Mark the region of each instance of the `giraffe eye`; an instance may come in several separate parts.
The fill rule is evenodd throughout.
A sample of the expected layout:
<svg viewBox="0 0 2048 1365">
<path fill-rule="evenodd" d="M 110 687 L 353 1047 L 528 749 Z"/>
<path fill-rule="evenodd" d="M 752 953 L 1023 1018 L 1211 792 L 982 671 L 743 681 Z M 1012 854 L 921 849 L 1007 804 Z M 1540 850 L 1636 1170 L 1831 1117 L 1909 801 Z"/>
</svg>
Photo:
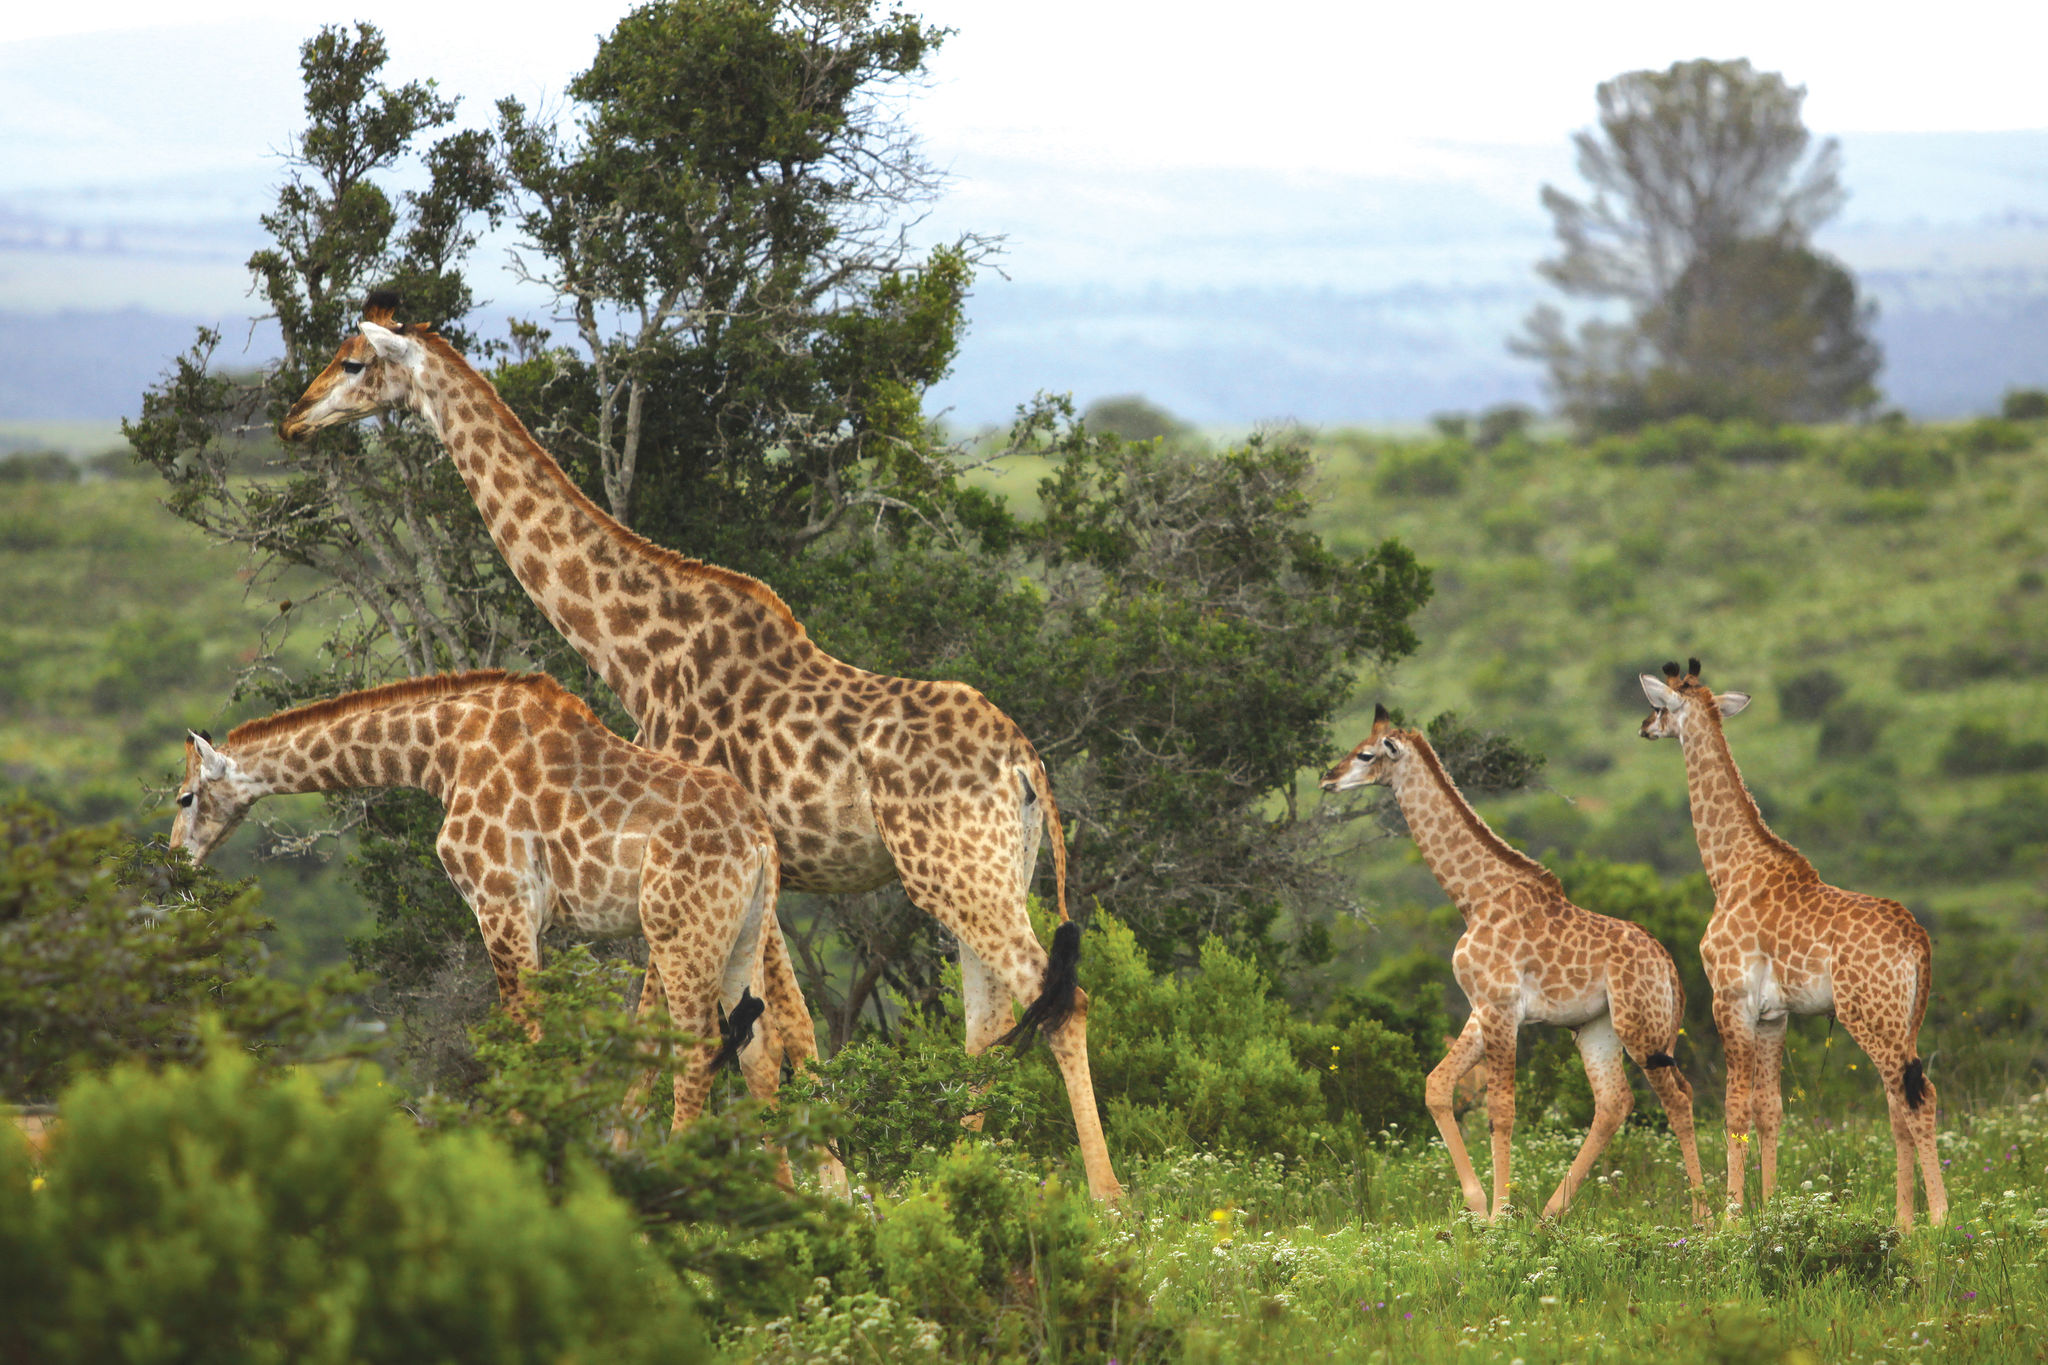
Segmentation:
<svg viewBox="0 0 2048 1365">
<path fill-rule="evenodd" d="M 356 375 L 361 373 L 365 367 L 364 363 L 355 361 L 344 361 L 342 367 L 347 375 Z"/>
<path fill-rule="evenodd" d="M 194 797 L 193 793 L 188 792 L 179 794 L 176 800 L 176 804 L 181 808 L 188 807 L 193 803 Z"/>
</svg>

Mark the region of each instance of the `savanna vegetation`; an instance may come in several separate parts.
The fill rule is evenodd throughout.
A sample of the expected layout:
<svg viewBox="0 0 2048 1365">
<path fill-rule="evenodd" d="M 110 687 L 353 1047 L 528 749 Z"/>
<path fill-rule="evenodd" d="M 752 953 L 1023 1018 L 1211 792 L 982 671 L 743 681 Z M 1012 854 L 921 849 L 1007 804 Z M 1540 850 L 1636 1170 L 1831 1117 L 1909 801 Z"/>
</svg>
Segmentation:
<svg viewBox="0 0 2048 1365">
<path fill-rule="evenodd" d="M 1581 161 L 1605 208 L 1555 193 L 1561 286 L 1631 306 L 1631 336 L 1550 334 L 1570 438 L 1513 409 L 1440 417 L 1434 436 L 1284 431 L 1218 444 L 1140 399 L 1026 402 L 1013 429 L 963 438 L 925 420 L 921 396 L 951 359 L 983 242 L 913 250 L 899 223 L 937 183 L 892 112 L 944 33 L 859 0 L 681 1 L 635 10 L 569 88 L 577 119 L 556 125 L 509 101 L 472 128 L 427 84 L 387 87 L 375 28 L 325 29 L 303 48 L 308 115 L 252 269 L 289 349 L 274 372 L 221 372 L 205 334 L 144 399 L 127 461 L 21 457 L 0 464 L 0 755 L 0 1094 L 61 1113 L 56 1140 L 32 1152 L 0 1129 L 0 1357 L 44 1359 L 1265 1360 L 2032 1360 L 2048 1322 L 2048 1034 L 2031 986 L 2048 964 L 2048 731 L 2032 703 L 2048 609 L 2048 397 L 2025 391 L 1973 424 L 1787 425 L 1868 405 L 1858 309 L 1802 235 L 1836 203 L 1831 152 L 1808 156 L 1796 91 L 1742 63 L 1697 63 L 1611 82 Z M 554 942 L 534 984 L 538 1042 L 499 1011 L 470 919 L 432 860 L 433 804 L 415 796 L 300 803 L 201 873 L 161 847 L 182 732 L 406 672 L 500 664 L 549 669 L 631 730 L 504 571 L 428 430 L 395 418 L 283 448 L 261 436 L 349 328 L 366 287 L 392 283 L 476 359 L 591 496 L 650 537 L 770 580 L 827 649 L 868 668 L 975 683 L 1038 741 L 1067 816 L 1097 1097 L 1129 1199 L 1112 1211 L 1087 1199 L 1058 1076 L 1044 1049 L 962 1056 L 958 980 L 942 935 L 897 892 L 781 905 L 827 1057 L 765 1110 L 724 1081 L 703 1121 L 671 1139 L 662 1108 L 627 1117 L 627 1090 L 681 1039 L 626 1010 L 639 985 L 632 953 Z M 1591 909 L 1640 921 L 1675 951 L 1691 1008 L 1678 1059 L 1700 1096 L 1709 1185 L 1718 1184 L 1720 1063 L 1694 945 L 1709 911 L 1673 747 L 1639 744 L 1637 673 L 1684 654 L 1759 701 L 1728 729 L 1766 815 L 1833 880 L 1903 899 L 1935 933 L 1936 993 L 1921 1047 L 1940 1092 L 1953 1222 L 1903 1239 L 1890 1227 L 1890 1141 L 1861 1055 L 1822 1020 L 1793 1028 L 1778 1200 L 1726 1226 L 1693 1226 L 1672 1142 L 1648 1093 L 1563 1224 L 1471 1221 L 1421 1103 L 1422 1078 L 1465 1012 L 1447 967 L 1459 925 L 1380 794 L 1324 798 L 1313 781 L 1384 701 L 1428 732 L 1482 812 Z M 1747 106 L 1760 166 L 1733 203 L 1684 223 L 1631 219 L 1626 174 L 1694 138 L 1702 107 Z M 1527 1208 L 1558 1182 L 1591 1111 L 1567 1034 L 1524 1036 L 1514 1189 Z M 560 308 L 495 345 L 465 329 L 477 226 L 513 221 Z M 1728 349 L 1792 273 L 1832 300 L 1827 328 L 1778 339 L 1837 359 L 1794 394 L 1746 388 L 1760 364 Z M 807 1171 L 829 1141 L 856 1175 L 851 1204 L 815 1197 Z"/>
</svg>

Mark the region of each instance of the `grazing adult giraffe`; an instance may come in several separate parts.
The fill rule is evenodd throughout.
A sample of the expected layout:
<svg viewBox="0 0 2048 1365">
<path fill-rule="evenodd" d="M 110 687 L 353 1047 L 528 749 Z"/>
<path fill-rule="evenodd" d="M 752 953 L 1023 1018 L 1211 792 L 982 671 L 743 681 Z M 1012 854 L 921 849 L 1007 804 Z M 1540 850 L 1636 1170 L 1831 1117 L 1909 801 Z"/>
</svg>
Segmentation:
<svg viewBox="0 0 2048 1365">
<path fill-rule="evenodd" d="M 1694 1137 L 1690 1090 L 1672 1055 L 1683 1017 L 1684 993 L 1672 956 L 1639 925 L 1584 910 L 1568 900 L 1553 873 L 1500 839 L 1460 794 L 1424 735 L 1396 728 L 1382 705 L 1367 738 L 1322 778 L 1323 790 L 1335 792 L 1365 785 L 1389 785 L 1424 859 L 1468 926 L 1452 952 L 1453 971 L 1472 1006 L 1466 1025 L 1426 1081 L 1426 1103 L 1448 1148 L 1469 1210 L 1484 1217 L 1488 1206 L 1453 1113 L 1456 1084 L 1479 1062 L 1487 1064 L 1486 1102 L 1493 1144 L 1493 1220 L 1508 1212 L 1517 1036 L 1525 1022 L 1554 1023 L 1573 1029 L 1595 1100 L 1594 1122 L 1571 1167 L 1542 1210 L 1545 1218 L 1563 1214 L 1595 1162 L 1632 1110 L 1634 1098 L 1623 1061 L 1624 1053 L 1642 1068 L 1669 1116 L 1686 1168 L 1696 1218 L 1705 1219 L 1704 1182 Z"/>
<path fill-rule="evenodd" d="M 772 1098 L 781 1077 L 773 1052 L 745 1038 L 761 1008 L 763 924 L 771 920 L 779 875 L 772 830 L 757 804 L 729 774 L 649 752 L 612 734 L 583 702 L 548 678 L 492 670 L 413 679 L 319 701 L 240 725 L 217 748 L 204 734 L 190 733 L 171 841 L 201 862 L 239 825 L 256 800 L 278 793 L 402 786 L 426 790 L 446 807 L 436 847 L 445 870 L 476 916 L 505 1006 L 520 1014 L 522 972 L 538 968 L 540 933 L 555 924 L 597 937 L 645 934 L 651 952 L 641 1008 L 666 1004 L 676 1025 L 702 1039 L 674 1077 L 675 1127 L 699 1115 L 711 1083 L 721 1002 L 727 1011 L 726 1052 L 738 1051 L 751 1092 Z"/>
<path fill-rule="evenodd" d="M 1885 1088 L 1896 1151 L 1896 1217 L 1901 1230 L 1914 1225 L 1914 1156 L 1926 1185 L 1929 1221 L 1938 1227 L 1946 1218 L 1947 1200 L 1935 1143 L 1937 1098 L 1918 1054 L 1917 1038 L 1931 992 L 1931 943 L 1926 931 L 1900 903 L 1826 885 L 1806 858 L 1767 827 L 1734 762 L 1721 721 L 1747 707 L 1750 696 L 1733 690 L 1717 696 L 1699 682 L 1700 660 L 1691 659 L 1687 671 L 1667 662 L 1663 677 L 1640 675 L 1652 710 L 1639 729 L 1643 739 L 1678 738 L 1684 756 L 1692 821 L 1716 905 L 1700 946 L 1727 1061 L 1728 1202 L 1731 1215 L 1744 1204 L 1747 1141 L 1753 1127 L 1759 1138 L 1763 1200 L 1774 1194 L 1782 1101 L 1779 1069 L 1790 1014 L 1833 1014 L 1872 1061 Z"/>
<path fill-rule="evenodd" d="M 607 515 L 579 490 L 482 377 L 431 328 L 395 322 L 396 296 L 372 293 L 357 335 L 346 341 L 281 424 L 285 439 L 394 408 L 420 413 L 444 442 L 498 549 L 537 606 L 617 694 L 649 748 L 729 771 L 762 803 L 776 831 L 785 889 L 827 893 L 861 892 L 899 878 L 912 900 L 958 940 L 970 1053 L 1034 1027 L 1046 1033 L 1067 1089 L 1091 1192 L 1104 1200 L 1122 1195 L 1101 1134 L 1086 1051 L 1086 997 L 1074 981 L 1081 931 L 1066 916 L 1064 843 L 1045 767 L 1015 723 L 971 686 L 869 674 L 822 652 L 774 592 L 757 580 L 656 546 Z M 1025 900 L 1045 826 L 1050 827 L 1060 925 L 1049 957 L 1030 926 Z M 1019 1024 L 1010 1024 L 1010 999 L 1031 1002 Z"/>
</svg>

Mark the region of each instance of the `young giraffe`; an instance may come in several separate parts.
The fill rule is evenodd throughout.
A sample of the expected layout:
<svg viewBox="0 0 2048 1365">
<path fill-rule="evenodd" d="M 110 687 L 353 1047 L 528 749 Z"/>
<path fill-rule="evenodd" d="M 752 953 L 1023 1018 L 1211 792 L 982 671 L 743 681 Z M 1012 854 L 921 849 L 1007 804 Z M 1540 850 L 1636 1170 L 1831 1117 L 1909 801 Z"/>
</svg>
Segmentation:
<svg viewBox="0 0 2048 1365">
<path fill-rule="evenodd" d="M 1901 1230 L 1913 1227 L 1915 1153 L 1927 1190 L 1929 1222 L 1943 1223 L 1948 1204 L 1935 1143 L 1935 1089 L 1925 1078 L 1916 1043 L 1931 989 L 1931 944 L 1926 931 L 1900 903 L 1835 888 L 1821 881 L 1809 861 L 1767 827 L 1732 758 L 1721 721 L 1747 707 L 1750 696 L 1733 690 L 1717 697 L 1699 682 L 1700 662 L 1694 658 L 1683 673 L 1675 662 L 1664 665 L 1665 679 L 1643 674 L 1640 682 L 1653 708 L 1639 730 L 1644 739 L 1678 738 L 1685 761 L 1691 817 L 1716 906 L 1700 946 L 1727 1061 L 1728 1202 L 1731 1217 L 1744 1203 L 1747 1143 L 1752 1126 L 1759 1136 L 1763 1200 L 1774 1194 L 1777 1140 L 1782 1116 L 1780 1068 L 1788 1015 L 1832 1013 L 1871 1059 L 1885 1087 L 1896 1150 L 1896 1217 Z"/>
<path fill-rule="evenodd" d="M 553 923 L 596 937 L 644 933 L 651 953 L 641 1008 L 666 1004 L 679 1028 L 715 1040 L 719 1002 L 728 1012 L 728 1047 L 739 1048 L 759 1004 L 764 922 L 772 920 L 778 877 L 772 830 L 757 805 L 730 775 L 649 752 L 613 735 L 583 702 L 544 676 L 481 671 L 408 680 L 309 704 L 239 726 L 216 748 L 204 734 L 191 733 L 171 841 L 201 862 L 238 826 L 256 800 L 277 793 L 405 786 L 426 790 L 446 807 L 436 849 L 450 879 L 476 915 L 505 1006 L 519 1014 L 522 972 L 539 967 L 539 935 Z M 699 1043 L 674 1079 L 675 1127 L 700 1113 L 711 1083 L 716 1041 Z M 739 1053 L 751 1092 L 771 1098 L 780 1072 L 757 1042 Z"/>
<path fill-rule="evenodd" d="M 974 1053 L 1032 1027 L 1045 1032 L 1065 1082 L 1091 1192 L 1103 1200 L 1121 1196 L 1101 1132 L 1086 1053 L 1086 996 L 1074 982 L 1080 928 L 1066 919 L 1064 842 L 1045 767 L 1017 725 L 971 686 L 870 674 L 823 653 L 766 584 L 653 545 L 606 514 L 579 490 L 482 377 L 430 328 L 395 323 L 396 296 L 373 293 L 358 329 L 282 421 L 285 439 L 394 408 L 418 412 L 445 443 L 497 547 L 534 602 L 613 690 L 640 726 L 639 743 L 687 761 L 727 769 L 762 803 L 776 831 L 785 889 L 830 893 L 866 892 L 893 879 L 959 940 L 968 1050 Z M 1050 826 L 1059 926 L 1049 958 L 1027 919 L 1026 896 L 1045 826 Z M 767 1004 L 772 1019 L 796 990 L 785 954 L 776 955 Z M 1017 1027 L 1010 1024 L 1011 999 L 1032 1002 Z"/>
<path fill-rule="evenodd" d="M 1515 1116 L 1515 1061 L 1518 1031 L 1527 1022 L 1555 1023 L 1573 1029 L 1596 1103 L 1594 1120 L 1575 1161 L 1543 1209 L 1544 1217 L 1561 1216 L 1635 1103 L 1622 1054 L 1641 1066 L 1668 1114 L 1682 1153 L 1697 1219 L 1705 1219 L 1704 1182 L 1694 1137 L 1690 1089 L 1671 1056 L 1683 1017 L 1684 993 L 1672 956 L 1652 935 L 1633 923 L 1589 912 L 1569 902 L 1553 873 L 1501 840 L 1463 798 L 1422 733 L 1396 729 L 1382 705 L 1367 738 L 1321 779 L 1323 790 L 1335 792 L 1365 785 L 1390 785 L 1420 852 L 1468 925 L 1453 952 L 1453 973 L 1473 1006 L 1465 1027 L 1427 1080 L 1426 1103 L 1450 1152 L 1469 1210 L 1485 1217 L 1488 1207 L 1453 1113 L 1459 1079 L 1484 1059 L 1493 1150 L 1493 1220 L 1508 1212 L 1511 1135 Z"/>
</svg>

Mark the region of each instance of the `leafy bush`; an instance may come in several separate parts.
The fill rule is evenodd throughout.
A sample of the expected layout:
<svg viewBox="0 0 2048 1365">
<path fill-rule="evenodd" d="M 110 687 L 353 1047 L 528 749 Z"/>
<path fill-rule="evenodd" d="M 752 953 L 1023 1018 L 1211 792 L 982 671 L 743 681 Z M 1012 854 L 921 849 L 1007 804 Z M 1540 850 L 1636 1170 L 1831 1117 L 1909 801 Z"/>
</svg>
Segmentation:
<svg viewBox="0 0 2048 1365">
<path fill-rule="evenodd" d="M 236 1045 L 282 1061 L 307 1057 L 342 1020 L 341 995 L 360 984 L 349 973 L 329 972 L 303 988 L 272 977 L 264 934 L 272 925 L 257 912 L 258 892 L 251 883 L 229 883 L 156 840 L 130 841 L 116 825 L 66 829 L 45 807 L 19 798 L 0 806 L 0 1092 L 22 1101 L 45 1099 L 85 1071 L 129 1059 L 154 1062 L 192 1060 L 205 1051 L 199 1021 L 209 1011 Z"/>
<path fill-rule="evenodd" d="M 1830 706 L 1844 694 L 1847 685 L 1831 669 L 1819 668 L 1799 674 L 1780 684 L 1779 691 L 1781 713 L 1787 720 L 1806 721 L 1820 719 Z"/>
<path fill-rule="evenodd" d="M 1911 691 L 1946 690 L 1971 682 L 2000 677 L 2021 676 L 2039 665 L 2034 650 L 2022 639 L 2010 639 L 1996 646 L 1968 640 L 1955 644 L 1939 654 L 1910 654 L 1900 659 L 1896 674 L 1899 684 Z"/>
<path fill-rule="evenodd" d="M 1959 448 L 1970 454 L 1991 454 L 2027 451 L 2033 446 L 2033 436 L 2025 427 L 2011 419 L 1986 417 L 1972 422 L 1958 433 L 1955 439 Z"/>
<path fill-rule="evenodd" d="M 1947 450 L 1924 435 L 1912 432 L 1876 432 L 1838 447 L 1835 459 L 1839 469 L 1849 481 L 1868 490 L 1916 490 L 1944 485 L 1954 477 L 1955 460 Z"/>
<path fill-rule="evenodd" d="M 196 629 L 188 623 L 166 615 L 151 613 L 121 621 L 109 635 L 102 667 L 92 681 L 89 694 L 93 707 L 102 714 L 142 708 L 168 689 L 188 684 L 200 668 L 202 639 Z"/>
<path fill-rule="evenodd" d="M 1717 454 L 1720 442 L 1718 429 L 1712 421 L 1696 415 L 1688 415 L 1674 420 L 1645 426 L 1630 436 L 1611 436 L 1600 439 L 1593 447 L 1595 457 L 1607 463 L 1642 468 L 1692 464 Z"/>
<path fill-rule="evenodd" d="M 1506 403 L 1488 408 L 1480 414 L 1473 442 L 1475 448 L 1483 451 L 1495 448 L 1510 440 L 1524 436 L 1535 418 L 1535 412 L 1524 404 Z"/>
<path fill-rule="evenodd" d="M 388 1092 L 359 1081 L 330 1101 L 307 1073 L 266 1081 L 249 1059 L 223 1047 L 199 1071 L 129 1068 L 75 1085 L 63 1095 L 64 1122 L 34 1189 L 18 1142 L 0 1139 L 0 1358 L 59 1362 L 151 1359 L 232 1362 L 402 1360 L 521 1362 L 701 1359 L 705 1347 L 678 1285 L 640 1241 L 632 1213 L 588 1173 L 570 1172 L 552 1194 L 497 1142 L 477 1135 L 425 1135 L 394 1109 Z"/>
<path fill-rule="evenodd" d="M 2026 421 L 2048 419 L 2048 390 L 2016 388 L 2006 391 L 2001 406 L 2001 416 L 2008 421 Z"/>
<path fill-rule="evenodd" d="M 811 1104 L 784 1102 L 765 1119 L 754 1101 L 712 1102 L 692 1125 L 671 1135 L 669 1071 L 676 1050 L 692 1040 L 661 1018 L 637 1018 L 624 1007 L 637 993 L 637 971 L 618 961 L 600 961 L 579 945 L 528 976 L 527 1014 L 541 1028 L 538 1040 L 501 1008 L 474 1032 L 483 1078 L 470 1094 L 429 1098 L 423 1112 L 441 1127 L 485 1134 L 537 1168 L 545 1185 L 565 1192 L 596 1171 L 640 1221 L 654 1248 L 710 1287 L 700 1300 L 705 1313 L 773 1312 L 799 1297 L 819 1254 L 832 1259 L 845 1251 L 817 1245 L 835 1240 L 835 1211 L 791 1196 L 775 1184 L 779 1153 L 812 1160 L 833 1131 Z M 647 1112 L 627 1118 L 627 1094 L 651 1067 L 658 1076 Z"/>
<path fill-rule="evenodd" d="M 1374 487 L 1383 496 L 1452 497 L 1463 489 L 1466 458 L 1465 449 L 1460 443 L 1448 442 L 1412 451 L 1391 451 L 1382 455 Z"/>
<path fill-rule="evenodd" d="M 1867 758 L 1876 752 L 1882 730 L 1889 717 L 1886 711 L 1871 703 L 1850 701 L 1833 705 L 1824 716 L 1817 740 L 1817 756 L 1828 759 Z"/>
<path fill-rule="evenodd" d="M 1157 1330 L 1148 1327 L 1149 1305 L 1133 1258 L 1115 1248 L 1103 1225 L 1104 1214 L 1086 1193 L 1055 1178 L 1043 1179 L 985 1145 L 962 1144 L 882 1216 L 875 1243 L 882 1279 L 890 1297 L 946 1333 L 948 1359 L 1040 1360 L 1099 1360 L 1153 1353 L 1160 1346 Z"/>
<path fill-rule="evenodd" d="M 81 476 L 78 465 L 63 452 L 54 450 L 16 452 L 0 458 L 0 484 L 35 482 L 77 482 Z"/>
<path fill-rule="evenodd" d="M 1956 725 L 1941 749 L 1938 762 L 1944 772 L 1957 776 L 2036 771 L 2048 767 L 2048 740 L 2016 740 L 2003 724 L 1965 719 Z"/>
<path fill-rule="evenodd" d="M 1082 960 L 1084 984 L 1090 992 L 1090 1040 L 1095 1087 L 1116 1150 L 1155 1154 L 1182 1145 L 1259 1154 L 1301 1155 L 1332 1130 L 1416 1132 L 1422 1122 L 1422 1071 L 1412 1042 L 1366 1014 L 1315 1024 L 1294 1017 L 1254 963 L 1212 939 L 1202 946 L 1198 969 L 1181 977 L 1153 973 L 1130 931 L 1105 911 L 1096 912 Z"/>
<path fill-rule="evenodd" d="M 981 1114 L 981 1134 L 992 1139 L 1022 1134 L 1051 1148 L 1057 1141 L 1048 1134 L 1065 1132 L 1068 1107 L 1023 1075 L 1011 1050 L 997 1047 L 972 1058 L 964 1052 L 957 982 L 940 995 L 947 1005 L 934 1017 L 908 1013 L 890 1038 L 868 1035 L 846 1044 L 833 1057 L 784 1085 L 783 1105 L 815 1103 L 833 1106 L 843 1115 L 837 1149 L 850 1170 L 893 1178 L 915 1168 L 923 1154 L 947 1152 L 961 1136 L 963 1119 Z"/>
<path fill-rule="evenodd" d="M 1791 462 L 1808 457 L 1819 445 L 1811 429 L 1791 425 L 1767 426 L 1744 420 L 1722 423 L 1716 434 L 1715 450 L 1723 460 L 1743 464 L 1770 464 Z"/>
</svg>

